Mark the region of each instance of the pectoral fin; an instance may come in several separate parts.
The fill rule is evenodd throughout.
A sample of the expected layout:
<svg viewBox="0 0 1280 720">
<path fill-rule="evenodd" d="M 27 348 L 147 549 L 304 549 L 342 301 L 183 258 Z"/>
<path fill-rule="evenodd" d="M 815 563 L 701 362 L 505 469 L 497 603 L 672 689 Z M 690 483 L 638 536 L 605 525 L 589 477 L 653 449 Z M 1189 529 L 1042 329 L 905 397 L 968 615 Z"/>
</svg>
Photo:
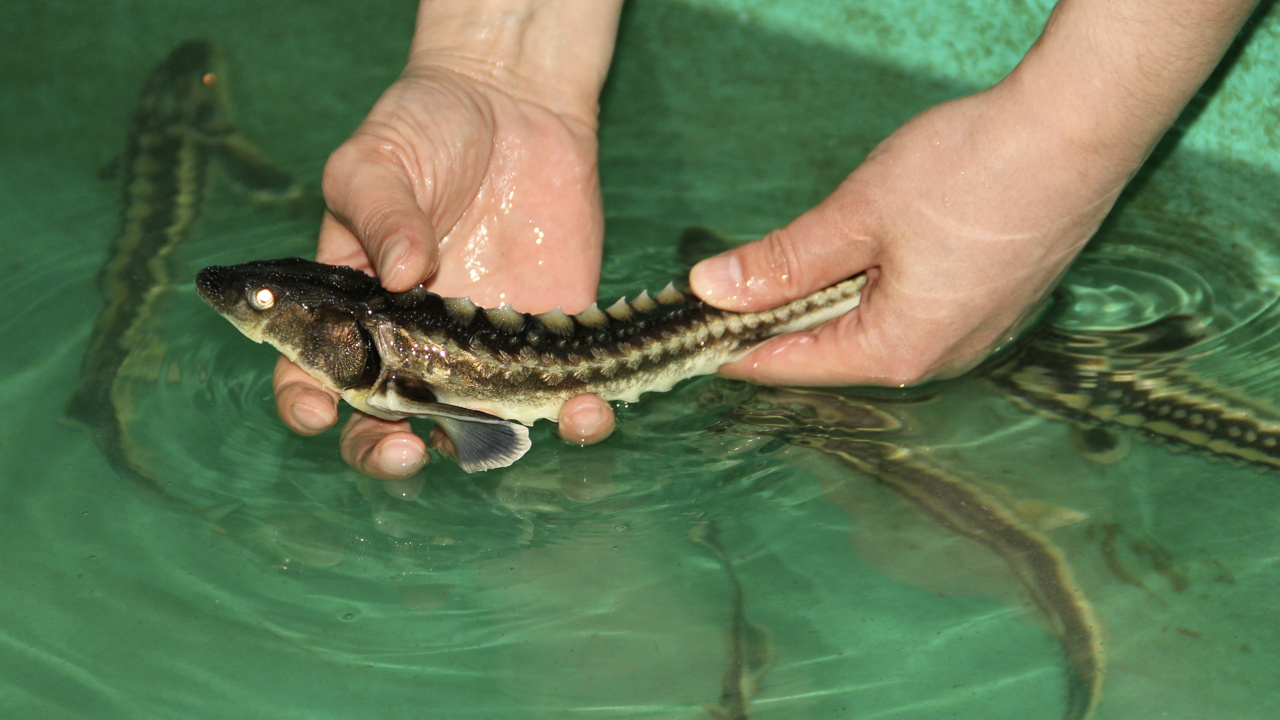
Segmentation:
<svg viewBox="0 0 1280 720">
<path fill-rule="evenodd" d="M 450 439 L 455 447 L 459 464 L 464 471 L 470 473 L 509 466 L 525 454 L 531 445 L 526 427 L 488 414 L 451 405 L 436 403 L 425 403 L 421 413 L 435 421 Z"/>
<path fill-rule="evenodd" d="M 509 466 L 521 457 L 531 446 L 527 427 L 487 413 L 437 402 L 430 388 L 413 380 L 389 373 L 376 396 L 369 399 L 371 409 L 387 413 L 385 417 L 424 417 L 434 420 L 453 443 L 459 464 L 464 471 L 470 473 Z"/>
<path fill-rule="evenodd" d="M 301 196 L 302 188 L 288 172 L 270 163 L 256 148 L 241 137 L 233 135 L 222 139 L 213 147 L 233 181 L 251 194 L 254 198 L 264 202 L 288 201 Z"/>
</svg>

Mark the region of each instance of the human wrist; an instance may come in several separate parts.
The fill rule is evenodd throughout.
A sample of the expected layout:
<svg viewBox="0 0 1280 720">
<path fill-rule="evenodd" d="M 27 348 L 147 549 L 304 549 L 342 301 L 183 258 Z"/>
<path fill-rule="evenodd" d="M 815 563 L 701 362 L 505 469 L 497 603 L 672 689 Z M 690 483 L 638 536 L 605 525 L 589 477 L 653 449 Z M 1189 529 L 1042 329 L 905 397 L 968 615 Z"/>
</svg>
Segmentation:
<svg viewBox="0 0 1280 720">
<path fill-rule="evenodd" d="M 407 71 L 411 73 L 421 68 L 443 68 L 563 113 L 587 115 L 594 124 L 598 99 L 611 59 L 622 0 L 421 0 Z"/>
<path fill-rule="evenodd" d="M 1083 153 L 1118 170 L 1136 171 L 1213 69 L 1255 5 L 1257 0 L 1059 0 L 1041 36 L 1001 86 L 1019 99 L 1019 106 L 1047 131 L 1071 143 Z"/>
</svg>

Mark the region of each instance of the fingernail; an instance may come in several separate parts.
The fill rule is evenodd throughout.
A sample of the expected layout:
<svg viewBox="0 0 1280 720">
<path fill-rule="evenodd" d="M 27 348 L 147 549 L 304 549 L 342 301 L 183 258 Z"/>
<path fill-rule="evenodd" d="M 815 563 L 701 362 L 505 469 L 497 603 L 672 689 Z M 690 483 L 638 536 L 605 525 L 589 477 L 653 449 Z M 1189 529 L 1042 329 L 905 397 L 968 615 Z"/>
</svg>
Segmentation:
<svg viewBox="0 0 1280 720">
<path fill-rule="evenodd" d="M 322 393 L 312 392 L 305 392 L 298 400 L 293 409 L 293 413 L 296 423 L 311 434 L 317 434 L 327 429 L 333 422 L 334 418 L 332 417 L 336 407 L 330 397 Z"/>
<path fill-rule="evenodd" d="M 414 473 L 425 464 L 425 456 L 418 444 L 408 439 L 395 439 L 385 443 L 378 449 L 377 458 L 377 467 L 387 474 L 405 477 Z"/>
<path fill-rule="evenodd" d="M 397 237 L 389 241 L 384 245 L 379 258 L 379 275 L 383 278 L 384 284 L 399 270 L 405 267 L 410 244 L 407 238 Z"/>
<path fill-rule="evenodd" d="M 603 421 L 603 414 L 599 406 L 593 403 L 588 403 L 576 409 L 573 415 L 575 426 L 584 432 L 584 434 L 590 434 L 599 429 Z"/>
<path fill-rule="evenodd" d="M 598 405 L 593 402 L 581 405 L 573 410 L 569 417 L 561 419 L 561 426 L 570 431 L 571 437 L 566 437 L 565 439 L 585 445 L 589 439 L 594 439 L 604 425 L 605 419 L 604 413 Z"/>
<path fill-rule="evenodd" d="M 704 300 L 718 301 L 736 299 L 745 287 L 742 266 L 736 255 L 720 255 L 702 261 L 695 265 L 690 274 L 690 282 L 695 293 Z"/>
</svg>

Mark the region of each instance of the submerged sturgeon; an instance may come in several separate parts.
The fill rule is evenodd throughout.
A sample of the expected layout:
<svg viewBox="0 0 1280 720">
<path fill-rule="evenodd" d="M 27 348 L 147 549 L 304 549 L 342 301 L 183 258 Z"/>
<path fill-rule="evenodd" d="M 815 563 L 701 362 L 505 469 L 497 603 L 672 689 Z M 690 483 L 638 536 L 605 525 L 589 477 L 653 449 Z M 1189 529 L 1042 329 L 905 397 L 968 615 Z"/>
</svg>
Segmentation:
<svg viewBox="0 0 1280 720">
<path fill-rule="evenodd" d="M 1026 522 L 1009 503 L 964 476 L 940 467 L 889 438 L 903 426 L 896 416 L 858 399 L 816 390 L 780 389 L 767 392 L 764 406 L 737 405 L 730 415 L 727 431 L 742 434 L 775 435 L 798 447 L 813 448 L 855 471 L 871 476 L 948 530 L 979 543 L 1001 559 L 1043 617 L 1067 659 L 1066 720 L 1088 720 L 1098 706 L 1106 667 L 1101 625 L 1060 548 L 1043 533 Z"/>
<path fill-rule="evenodd" d="M 778 435 L 793 445 L 811 448 L 877 480 L 949 530 L 981 544 L 1001 558 L 1043 616 L 1069 662 L 1065 720 L 1087 720 L 1098 707 L 1105 674 L 1105 655 L 1101 625 L 1062 552 L 1048 536 L 1022 519 L 1009 502 L 959 474 L 931 462 L 887 437 L 902 426 L 897 418 L 871 404 L 829 392 L 778 389 L 767 393 L 765 406 L 739 404 L 729 417 L 729 432 Z M 1251 464 L 1268 473 L 1280 467 L 1280 412 L 1266 403 L 1207 381 L 1169 357 L 1207 337 L 1202 321 L 1191 315 L 1173 315 L 1140 327 L 1118 331 L 1076 331 L 1046 323 L 1009 354 L 995 359 L 987 368 L 987 380 L 1023 407 L 1089 429 L 1103 430 L 1111 426 L 1133 427 L 1168 443 Z"/>
<path fill-rule="evenodd" d="M 84 426 L 109 461 L 120 471 L 132 475 L 139 472 L 124 425 L 132 411 L 130 398 L 123 397 L 118 380 L 128 366 L 138 366 L 138 372 L 158 369 L 157 355 L 164 351 L 150 331 L 157 305 L 174 283 L 171 254 L 188 235 L 202 207 L 211 161 L 217 161 L 236 184 L 263 199 L 285 199 L 301 193 L 290 174 L 269 164 L 260 153 L 238 134 L 226 102 L 226 84 L 217 52 L 209 42 L 194 40 L 180 44 L 150 73 L 134 111 L 124 151 L 111 166 L 119 180 L 122 203 L 121 226 L 97 281 L 104 301 L 84 357 L 80 379 L 65 409 L 65 417 Z"/>
<path fill-rule="evenodd" d="M 1172 315 L 1144 326 L 1122 331 L 1074 331 L 1047 324 L 1022 348 L 992 365 L 987 378 L 1000 390 L 1025 408 L 1059 419 L 1068 420 L 1087 430 L 1118 426 L 1138 429 L 1165 442 L 1247 462 L 1270 473 L 1280 468 L 1280 411 L 1256 399 L 1249 399 L 1211 382 L 1168 360 L 1170 352 L 1187 349 L 1208 333 L 1196 316 Z"/>
<path fill-rule="evenodd" d="M 757 693 L 761 680 L 772 664 L 774 654 L 771 636 L 768 629 L 750 619 L 746 611 L 746 594 L 727 550 L 720 541 L 718 522 L 711 520 L 695 522 L 689 533 L 690 540 L 708 549 L 725 571 L 731 589 L 731 611 L 726 636 L 727 666 L 722 679 L 720 696 L 716 705 L 707 705 L 703 707 L 714 720 L 751 720 L 751 701 Z"/>
<path fill-rule="evenodd" d="M 351 268 L 290 258 L 205 268 L 195 283 L 201 297 L 254 342 L 267 342 L 362 412 L 387 419 L 425 416 L 436 421 L 455 446 L 462 470 L 470 472 L 509 466 L 530 447 L 526 427 L 540 418 L 555 420 L 564 401 L 587 392 L 611 401 L 635 402 L 642 393 L 668 390 L 683 379 L 711 373 L 771 336 L 814 328 L 857 307 L 865 278 L 860 275 L 770 311 L 736 313 L 717 309 L 670 285 L 652 297 L 646 293 L 602 310 L 595 305 L 572 317 L 558 310 L 538 315 L 521 314 L 508 306 L 483 310 L 464 298 L 443 298 L 420 287 L 403 293 L 389 293 L 371 276 Z"/>
</svg>

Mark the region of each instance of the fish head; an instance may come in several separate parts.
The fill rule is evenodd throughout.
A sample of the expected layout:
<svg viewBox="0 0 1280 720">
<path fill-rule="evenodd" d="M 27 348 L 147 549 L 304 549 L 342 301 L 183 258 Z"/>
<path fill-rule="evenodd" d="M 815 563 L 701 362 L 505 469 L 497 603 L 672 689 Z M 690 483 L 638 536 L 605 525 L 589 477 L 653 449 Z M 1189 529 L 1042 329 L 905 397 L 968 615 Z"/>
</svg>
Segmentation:
<svg viewBox="0 0 1280 720">
<path fill-rule="evenodd" d="M 211 43 L 201 40 L 192 40 L 183 43 L 173 50 L 156 68 L 148 79 L 137 107 L 136 123 L 154 128 L 169 127 L 197 128 L 210 135 L 229 134 L 235 130 L 228 107 L 226 87 L 226 75 L 220 55 Z"/>
<path fill-rule="evenodd" d="M 295 258 L 287 258 L 227 266 L 210 266 L 199 272 L 195 284 L 200 297 L 252 341 L 270 344 L 318 380 L 339 391 L 371 383 L 378 376 L 380 360 L 372 339 L 363 322 L 369 315 L 368 298 L 381 290 L 377 279 L 349 267 L 331 266 Z"/>
</svg>

